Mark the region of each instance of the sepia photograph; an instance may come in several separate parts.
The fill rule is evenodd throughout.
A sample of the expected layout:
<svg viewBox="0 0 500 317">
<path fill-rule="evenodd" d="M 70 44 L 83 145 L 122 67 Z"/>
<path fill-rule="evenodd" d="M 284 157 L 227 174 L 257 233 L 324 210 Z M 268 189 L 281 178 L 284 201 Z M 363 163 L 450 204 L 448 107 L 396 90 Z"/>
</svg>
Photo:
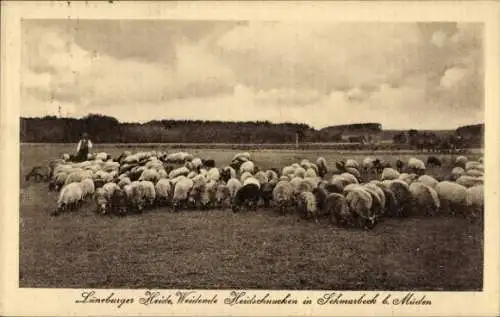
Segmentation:
<svg viewBox="0 0 500 317">
<path fill-rule="evenodd" d="M 213 2 L 40 1 L 2 1 L 2 87 L 0 115 L 0 206 L 1 212 L 0 315 L 72 315 L 77 316 L 148 315 L 315 316 L 348 315 L 365 316 L 494 315 L 500 313 L 498 300 L 500 157 L 498 138 L 499 97 L 500 7 L 488 2 L 376 2 L 228 2 L 224 5 Z"/>
<path fill-rule="evenodd" d="M 20 287 L 71 288 L 184 288 L 188 289 L 393 290 L 482 291 L 483 277 L 484 136 L 483 27 L 481 23 L 356 23 L 255 21 L 67 20 L 22 20 L 20 159 Z"/>
</svg>

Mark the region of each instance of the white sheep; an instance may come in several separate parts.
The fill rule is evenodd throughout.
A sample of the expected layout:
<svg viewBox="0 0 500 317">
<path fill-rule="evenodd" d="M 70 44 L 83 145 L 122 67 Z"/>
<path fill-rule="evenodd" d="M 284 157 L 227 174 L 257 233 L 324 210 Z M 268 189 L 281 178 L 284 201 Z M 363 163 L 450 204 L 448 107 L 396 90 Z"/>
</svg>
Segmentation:
<svg viewBox="0 0 500 317">
<path fill-rule="evenodd" d="M 456 183 L 461 185 L 465 187 L 472 187 L 478 185 L 480 185 L 484 183 L 484 181 L 483 177 L 478 177 L 466 175 L 462 175 L 455 181 Z"/>
<path fill-rule="evenodd" d="M 475 169 L 470 169 L 466 171 L 466 175 L 476 177 L 482 177 L 484 174 L 484 172 L 478 169 L 477 169 L 473 168 Z"/>
<path fill-rule="evenodd" d="M 340 176 L 347 180 L 351 184 L 358 184 L 359 182 L 357 178 L 351 173 L 346 173 L 348 172 L 340 174 Z"/>
<path fill-rule="evenodd" d="M 375 184 L 371 183 L 367 183 L 362 186 L 366 189 L 365 190 L 369 191 L 372 196 L 373 201 L 372 208 L 373 212 L 377 217 L 381 216 L 385 213 L 386 209 L 386 200 L 384 191 L 378 186 Z"/>
<path fill-rule="evenodd" d="M 242 183 L 243 187 L 244 186 L 248 184 L 255 184 L 260 190 L 261 185 L 260 182 L 254 177 L 253 176 L 246 178 Z"/>
<path fill-rule="evenodd" d="M 230 197 L 230 194 L 229 189 L 225 183 L 224 182 L 220 182 L 216 184 L 215 193 L 215 201 L 217 206 L 224 208 L 229 206 L 227 204 Z"/>
<path fill-rule="evenodd" d="M 456 180 L 457 179 L 461 176 L 465 174 L 465 172 L 464 168 L 460 167 L 456 166 L 458 167 L 454 167 L 451 172 L 452 180 Z"/>
<path fill-rule="evenodd" d="M 434 189 L 439 182 L 436 179 L 429 175 L 422 175 L 416 180 Z"/>
<path fill-rule="evenodd" d="M 348 191 L 345 197 L 350 210 L 354 217 L 357 222 L 358 226 L 365 228 L 372 228 L 375 224 L 376 220 L 376 216 L 372 212 L 372 205 L 373 201 L 372 197 L 369 192 L 362 188 L 355 188 L 355 189 Z"/>
<path fill-rule="evenodd" d="M 356 178 L 358 182 L 361 178 L 360 171 L 359 173 L 358 169 L 352 167 L 348 167 L 344 170 L 346 170 L 346 173 L 350 174 L 356 177 Z M 340 175 L 346 174 L 344 173 Z"/>
<path fill-rule="evenodd" d="M 293 205 L 294 190 L 290 182 L 286 181 L 279 181 L 274 188 L 272 194 L 274 204 L 278 207 L 281 213 L 286 213 L 289 207 Z"/>
<path fill-rule="evenodd" d="M 317 173 L 314 169 L 310 167 L 310 168 L 307 169 L 305 173 L 305 178 L 310 178 L 317 177 Z"/>
<path fill-rule="evenodd" d="M 155 188 L 153 182 L 149 181 L 139 181 L 138 189 L 140 193 L 143 200 L 142 201 L 149 207 L 153 206 L 156 199 L 156 195 Z"/>
<path fill-rule="evenodd" d="M 181 178 L 176 181 L 174 188 L 173 202 L 174 208 L 178 208 L 186 204 L 188 197 L 188 195 L 190 191 L 194 184 L 192 180 L 186 177 Z"/>
<path fill-rule="evenodd" d="M 217 181 L 220 179 L 220 174 L 219 169 L 215 168 L 210 168 L 207 173 L 207 176 L 206 176 L 208 180 Z"/>
<path fill-rule="evenodd" d="M 400 173 L 396 170 L 392 168 L 384 168 L 381 175 L 380 179 L 383 181 L 386 180 L 390 180 L 397 179 L 400 177 Z"/>
<path fill-rule="evenodd" d="M 300 192 L 297 198 L 297 207 L 299 214 L 300 214 L 304 217 L 309 218 L 313 218 L 317 222 L 318 211 L 316 197 L 312 192 L 308 191 L 302 191 L 304 192 Z"/>
<path fill-rule="evenodd" d="M 172 196 L 172 186 L 169 179 L 160 179 L 155 185 L 156 200 L 157 200 L 159 205 L 164 205 L 169 204 Z"/>
<path fill-rule="evenodd" d="M 274 179 L 279 179 L 278 174 L 273 170 L 268 170 L 265 172 L 268 179 L 268 181 L 270 181 Z"/>
<path fill-rule="evenodd" d="M 241 161 L 250 161 L 250 153 L 246 152 L 240 152 L 242 153 L 238 153 L 233 157 L 232 161 L 238 160 Z"/>
<path fill-rule="evenodd" d="M 466 202 L 467 207 L 471 210 L 472 217 L 473 216 L 477 216 L 477 213 L 482 214 L 484 207 L 484 185 L 477 185 L 467 189 Z"/>
<path fill-rule="evenodd" d="M 294 174 L 295 172 L 295 168 L 291 166 L 285 166 L 282 170 L 282 176 L 288 176 L 288 177 Z"/>
<path fill-rule="evenodd" d="M 188 175 L 190 171 L 187 167 L 183 166 L 181 167 L 180 167 L 171 171 L 169 174 L 169 178 L 172 179 L 173 179 L 179 176 L 186 176 Z"/>
<path fill-rule="evenodd" d="M 359 170 L 359 166 L 358 162 L 352 159 L 347 159 L 344 166 L 346 168 L 353 168 L 357 170 L 358 168 Z"/>
<path fill-rule="evenodd" d="M 154 183 L 156 183 L 160 178 L 160 176 L 158 172 L 154 169 L 145 169 L 142 173 L 140 177 L 139 176 L 139 181 L 150 181 Z"/>
<path fill-rule="evenodd" d="M 483 164 L 477 161 L 467 161 L 465 165 L 465 170 L 476 169 L 483 170 L 484 168 Z"/>
<path fill-rule="evenodd" d="M 258 171 L 254 176 L 259 182 L 261 186 L 269 182 L 269 180 L 266 173 L 262 171 Z"/>
<path fill-rule="evenodd" d="M 409 185 L 410 184 L 417 179 L 418 179 L 418 175 L 414 173 L 409 173 L 411 174 L 405 173 L 401 173 L 399 178 L 398 179 L 402 181 L 403 181 Z"/>
<path fill-rule="evenodd" d="M 197 157 L 195 158 L 191 161 L 192 163 L 194 168 L 197 169 L 201 168 L 203 165 L 203 163 L 201 159 Z"/>
<path fill-rule="evenodd" d="M 121 188 L 123 188 L 127 185 L 131 184 L 131 181 L 129 177 L 121 177 L 118 182 L 118 186 Z"/>
<path fill-rule="evenodd" d="M 93 195 L 95 191 L 95 188 L 93 180 L 90 178 L 86 178 L 81 181 L 80 184 L 82 191 L 82 198 L 86 198 Z"/>
<path fill-rule="evenodd" d="M 240 170 L 239 169 L 240 173 L 241 174 L 245 172 L 248 172 L 253 174 L 255 170 L 255 164 L 251 161 L 247 161 L 242 164 L 241 163 Z"/>
<path fill-rule="evenodd" d="M 80 183 L 71 183 L 64 186 L 61 190 L 57 203 L 57 208 L 53 215 L 57 215 L 61 212 L 68 210 L 75 210 L 81 202 L 83 197 L 82 187 L 81 187 Z"/>
<path fill-rule="evenodd" d="M 235 196 L 237 192 L 242 186 L 242 184 L 238 179 L 234 178 L 230 178 L 227 183 L 227 187 L 229 191 L 229 195 L 232 200 Z"/>
<path fill-rule="evenodd" d="M 414 213 L 422 213 L 425 215 L 434 215 L 439 212 L 440 205 L 440 201 L 437 192 L 431 187 L 427 185 L 422 182 L 417 181 L 412 183 L 409 187 L 413 197 L 413 209 Z"/>
<path fill-rule="evenodd" d="M 414 173 L 418 173 L 420 174 L 424 172 L 426 168 L 424 162 L 416 158 L 412 157 L 408 160 L 408 166 Z"/>
<path fill-rule="evenodd" d="M 95 160 L 100 160 L 105 161 L 107 159 L 108 155 L 108 154 L 104 152 L 100 152 L 98 153 L 97 153 L 95 158 L 97 159 Z"/>
<path fill-rule="evenodd" d="M 253 177 L 252 173 L 248 172 L 243 172 L 240 176 L 240 181 L 243 183 L 247 178 L 252 177 Z"/>
<path fill-rule="evenodd" d="M 441 203 L 441 207 L 443 211 L 450 212 L 454 214 L 461 212 L 466 204 L 467 188 L 461 185 L 454 182 L 447 181 L 443 181 L 438 183 L 435 189 L 438 194 Z"/>
</svg>

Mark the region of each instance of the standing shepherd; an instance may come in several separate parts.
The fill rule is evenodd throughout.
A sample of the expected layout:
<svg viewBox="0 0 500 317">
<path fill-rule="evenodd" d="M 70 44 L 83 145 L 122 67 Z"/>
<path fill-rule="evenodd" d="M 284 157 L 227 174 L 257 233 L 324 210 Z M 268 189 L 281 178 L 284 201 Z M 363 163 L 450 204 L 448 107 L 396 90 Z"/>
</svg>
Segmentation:
<svg viewBox="0 0 500 317">
<path fill-rule="evenodd" d="M 76 159 L 79 163 L 80 162 L 86 161 L 89 153 L 92 148 L 92 142 L 91 142 L 87 133 L 83 133 L 82 135 L 82 139 L 78 142 L 77 149 Z"/>
</svg>

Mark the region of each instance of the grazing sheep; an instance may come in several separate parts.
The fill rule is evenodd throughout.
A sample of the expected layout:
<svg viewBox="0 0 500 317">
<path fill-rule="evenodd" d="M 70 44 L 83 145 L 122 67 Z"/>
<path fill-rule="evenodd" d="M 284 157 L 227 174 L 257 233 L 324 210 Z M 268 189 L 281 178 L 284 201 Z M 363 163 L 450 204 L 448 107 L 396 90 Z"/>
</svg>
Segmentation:
<svg viewBox="0 0 500 317">
<path fill-rule="evenodd" d="M 249 178 L 247 183 L 240 187 L 236 193 L 232 201 L 232 211 L 237 212 L 241 210 L 245 206 L 250 210 L 255 210 L 260 197 L 260 189 L 258 181 L 252 178 Z"/>
<path fill-rule="evenodd" d="M 390 216 L 397 216 L 399 217 L 408 215 L 411 209 L 411 205 L 413 198 L 412 194 L 407 183 L 403 181 L 398 179 L 399 180 L 395 180 L 389 181 L 389 188 L 394 194 L 395 198 L 397 202 L 397 207 L 393 214 L 388 215 Z"/>
<path fill-rule="evenodd" d="M 273 180 L 278 180 L 279 178 L 278 173 L 276 171 L 272 170 L 267 170 L 265 173 L 267 177 L 268 181 L 269 182 Z"/>
<path fill-rule="evenodd" d="M 427 165 L 430 167 L 438 167 L 442 166 L 442 163 L 440 159 L 434 156 L 429 156 L 427 160 Z"/>
<path fill-rule="evenodd" d="M 461 167 L 454 167 L 451 172 L 449 176 L 448 174 L 447 180 L 451 181 L 455 181 L 461 176 L 465 174 L 465 170 Z"/>
<path fill-rule="evenodd" d="M 480 170 L 476 169 L 470 169 L 466 171 L 466 175 L 476 177 L 482 177 L 484 174 L 484 172 Z"/>
<path fill-rule="evenodd" d="M 118 186 L 123 189 L 125 186 L 130 184 L 131 182 L 130 178 L 128 177 L 123 177 L 119 179 Z"/>
<path fill-rule="evenodd" d="M 139 181 L 135 181 L 130 184 L 124 186 L 124 191 L 127 202 L 127 204 L 130 210 L 139 213 L 141 213 L 143 208 L 142 198 L 139 191 Z"/>
<path fill-rule="evenodd" d="M 423 215 L 428 215 L 432 216 L 438 213 L 440 207 L 440 203 L 438 195 L 436 191 L 432 188 L 421 182 L 416 181 L 412 183 L 409 187 L 411 193 L 413 197 L 413 203 L 412 205 L 414 214 L 418 214 L 423 213 Z"/>
<path fill-rule="evenodd" d="M 142 173 L 138 180 L 141 181 L 150 181 L 154 183 L 155 183 L 160 179 L 160 175 L 159 174 L 156 170 L 152 169 L 145 169 Z"/>
<path fill-rule="evenodd" d="M 417 179 L 418 179 L 419 176 L 417 174 L 413 173 L 410 174 L 406 173 L 402 173 L 398 179 L 402 181 L 403 181 L 409 185 L 410 184 Z"/>
<path fill-rule="evenodd" d="M 34 166 L 29 173 L 24 177 L 27 182 L 30 178 L 34 177 L 36 181 L 41 181 L 39 180 L 48 181 L 51 175 L 51 170 L 50 166 Z"/>
<path fill-rule="evenodd" d="M 221 208 L 225 208 L 227 207 L 228 199 L 230 198 L 230 194 L 229 189 L 225 183 L 221 182 L 220 182 L 216 185 L 215 192 L 215 203 L 217 207 Z"/>
<path fill-rule="evenodd" d="M 318 210 L 317 204 L 316 197 L 312 192 L 308 191 L 303 191 L 298 195 L 297 200 L 297 210 L 301 216 L 308 219 L 313 218 L 315 222 L 317 222 Z"/>
<path fill-rule="evenodd" d="M 260 197 L 262 200 L 264 204 L 264 207 L 268 208 L 273 197 L 273 191 L 276 184 L 274 184 L 267 182 L 268 183 L 261 184 L 260 193 Z"/>
<path fill-rule="evenodd" d="M 274 188 L 272 194 L 274 203 L 279 209 L 282 214 L 285 214 L 288 210 L 293 204 L 294 190 L 291 183 L 287 181 L 279 181 Z"/>
<path fill-rule="evenodd" d="M 269 181 L 267 176 L 265 172 L 261 171 L 258 171 L 254 176 L 259 182 L 261 186 L 265 184 Z"/>
<path fill-rule="evenodd" d="M 187 201 L 188 199 L 188 195 L 190 191 L 194 184 L 192 180 L 186 177 L 181 177 L 174 183 L 174 187 L 173 204 L 175 210 L 182 207 L 182 206 L 186 206 Z"/>
<path fill-rule="evenodd" d="M 371 183 L 367 183 L 362 186 L 366 189 L 365 190 L 369 191 L 372 196 L 373 202 L 372 206 L 372 210 L 375 215 L 375 216 L 379 217 L 383 216 L 386 210 L 386 200 L 384 192 L 375 184 Z"/>
<path fill-rule="evenodd" d="M 96 212 L 98 212 L 102 214 L 104 214 L 107 212 L 108 204 L 109 201 L 107 197 L 108 196 L 106 191 L 102 186 L 101 188 L 97 188 L 94 195 L 94 200 L 96 204 L 97 207 Z"/>
<path fill-rule="evenodd" d="M 244 162 L 245 161 L 250 161 L 250 153 L 248 152 L 239 152 L 241 153 L 237 153 L 233 158 L 232 161 L 239 160 Z"/>
<path fill-rule="evenodd" d="M 455 161 L 455 166 L 461 167 L 465 169 L 466 165 L 467 161 L 468 163 L 468 158 L 464 156 L 458 156 Z"/>
<path fill-rule="evenodd" d="M 119 215 L 125 215 L 127 212 L 127 198 L 125 192 L 125 191 L 120 188 L 117 188 L 113 193 L 111 197 L 109 202 L 110 210 L 113 213 Z"/>
<path fill-rule="evenodd" d="M 303 178 L 313 178 L 317 177 L 317 175 L 316 171 L 312 168 L 308 168 L 305 173 L 305 177 Z"/>
<path fill-rule="evenodd" d="M 58 214 L 67 210 L 71 210 L 72 211 L 76 209 L 81 202 L 83 193 L 81 187 L 79 183 L 71 183 L 64 186 L 61 190 L 57 203 L 57 208 L 52 215 L 58 215 Z"/>
<path fill-rule="evenodd" d="M 153 206 L 156 199 L 156 195 L 155 188 L 153 182 L 149 181 L 139 181 L 139 183 L 138 188 L 141 195 L 142 195 L 143 201 L 145 203 L 145 207 L 151 207 Z"/>
<path fill-rule="evenodd" d="M 483 177 L 478 177 L 466 175 L 461 175 L 456 181 L 456 183 L 461 185 L 465 187 L 472 187 L 478 185 L 482 185 L 484 182 Z"/>
<path fill-rule="evenodd" d="M 434 178 L 432 176 L 426 175 L 421 175 L 417 180 L 417 181 L 422 183 L 434 189 L 439 182 Z"/>
<path fill-rule="evenodd" d="M 468 208 L 471 212 L 471 217 L 475 217 L 482 214 L 484 210 L 484 185 L 477 185 L 471 187 L 467 189 L 466 202 L 466 204 Z"/>
<path fill-rule="evenodd" d="M 232 179 L 228 180 L 227 185 L 229 191 L 229 195 L 231 199 L 235 199 L 234 198 L 237 192 L 242 185 L 242 184 L 239 180 L 235 178 L 230 178 Z"/>
<path fill-rule="evenodd" d="M 82 191 L 82 197 L 83 199 L 88 198 L 88 197 L 93 195 L 95 191 L 95 186 L 93 180 L 90 178 L 86 178 L 80 182 L 80 184 Z"/>
<path fill-rule="evenodd" d="M 193 160 L 191 162 L 195 170 L 199 170 L 203 165 L 203 163 L 201 159 L 197 157 L 195 158 L 193 158 Z"/>
<path fill-rule="evenodd" d="M 316 188 L 313 188 L 312 192 L 316 198 L 317 208 L 320 211 L 324 211 L 324 206 L 325 200 L 328 194 L 329 194 L 326 190 L 326 189 L 318 187 L 314 187 Z"/>
<path fill-rule="evenodd" d="M 383 181 L 386 180 L 390 180 L 397 179 L 400 177 L 400 173 L 396 170 L 392 168 L 384 168 L 381 175 L 380 179 Z"/>
<path fill-rule="evenodd" d="M 255 172 L 255 164 L 251 161 L 247 161 L 242 164 L 241 165 L 239 170 L 241 174 L 245 172 L 248 172 L 252 174 Z"/>
<path fill-rule="evenodd" d="M 205 166 L 207 168 L 215 168 L 216 166 L 215 160 L 211 159 L 203 159 L 202 162 L 203 162 L 203 166 Z"/>
<path fill-rule="evenodd" d="M 380 188 L 383 192 L 385 199 L 385 210 L 384 215 L 394 216 L 398 214 L 398 203 L 396 197 L 394 193 L 390 188 L 390 187 L 382 183 L 383 182 L 372 182 L 372 185 L 373 184 Z"/>
<path fill-rule="evenodd" d="M 372 211 L 372 205 L 373 201 L 372 197 L 369 192 L 362 188 L 356 188 L 347 192 L 346 196 L 346 201 L 357 225 L 362 228 L 373 228 L 376 222 L 376 218 Z"/>
<path fill-rule="evenodd" d="M 289 177 L 295 173 L 295 168 L 291 166 L 285 166 L 282 170 L 281 176 L 285 176 Z"/>
<path fill-rule="evenodd" d="M 353 173 L 346 173 L 348 172 L 340 174 L 340 176 L 347 180 L 350 184 L 358 184 L 359 182 L 355 175 L 351 174 Z"/>
<path fill-rule="evenodd" d="M 408 168 L 416 174 L 421 175 L 424 173 L 426 168 L 424 162 L 416 158 L 413 157 L 408 160 Z"/>
<path fill-rule="evenodd" d="M 171 202 L 172 192 L 172 186 L 169 180 L 167 179 L 160 179 L 155 185 L 156 200 L 158 204 L 158 205 L 163 206 L 167 205 Z"/>
<path fill-rule="evenodd" d="M 214 167 L 212 168 L 210 168 L 207 172 L 207 176 L 206 176 L 208 180 L 217 181 L 220 179 L 220 174 L 219 169 L 218 169 Z"/>
<path fill-rule="evenodd" d="M 356 168 L 348 167 L 344 170 L 346 170 L 346 173 L 340 174 L 343 175 L 347 173 L 352 175 L 355 176 L 356 180 L 359 182 L 361 179 L 361 175 L 359 171 Z"/>
<path fill-rule="evenodd" d="M 336 178 L 338 179 L 333 179 L 325 184 L 325 189 L 330 193 L 342 193 L 344 189 L 344 183 L 340 179 Z M 348 182 L 345 183 L 346 184 L 348 184 Z"/>
<path fill-rule="evenodd" d="M 338 226 L 344 227 L 349 225 L 353 223 L 353 215 L 350 210 L 346 198 L 342 195 L 338 193 L 329 193 L 325 199 L 324 206 L 324 213 L 330 216 L 330 220 L 333 224 L 334 219 Z"/>
<path fill-rule="evenodd" d="M 188 175 L 190 171 L 187 167 L 183 166 L 181 167 L 180 167 L 171 171 L 169 174 L 168 178 L 172 179 L 177 177 L 180 176 L 186 176 Z"/>
<path fill-rule="evenodd" d="M 454 182 L 447 181 L 443 181 L 438 183 L 435 189 L 438 194 L 441 203 L 441 207 L 444 212 L 451 212 L 451 214 L 456 214 L 461 212 L 466 204 L 467 188 L 461 185 Z"/>
<path fill-rule="evenodd" d="M 240 175 L 240 180 L 242 183 L 248 178 L 253 177 L 253 175 L 249 172 L 245 172 Z"/>
<path fill-rule="evenodd" d="M 347 159 L 344 165 L 345 168 L 353 168 L 357 170 L 359 169 L 359 165 L 358 162 L 352 159 L 348 159 L 348 161 Z"/>
</svg>

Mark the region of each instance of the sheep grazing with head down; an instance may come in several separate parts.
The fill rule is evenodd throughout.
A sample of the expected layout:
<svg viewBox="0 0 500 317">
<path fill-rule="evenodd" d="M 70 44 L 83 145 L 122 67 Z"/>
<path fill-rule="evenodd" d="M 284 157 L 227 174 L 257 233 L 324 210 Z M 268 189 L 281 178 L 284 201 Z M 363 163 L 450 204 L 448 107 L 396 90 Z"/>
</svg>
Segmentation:
<svg viewBox="0 0 500 317">
<path fill-rule="evenodd" d="M 355 221 L 359 227 L 364 228 L 370 229 L 374 227 L 376 223 L 376 216 L 372 212 L 372 205 L 373 201 L 372 197 L 369 192 L 362 188 L 358 187 L 348 191 L 345 196 L 346 197 L 346 201 L 354 218 L 354 222 Z"/>
<path fill-rule="evenodd" d="M 80 182 L 80 184 L 82 191 L 82 198 L 84 199 L 90 197 L 94 194 L 95 190 L 95 186 L 93 180 L 90 178 L 86 178 Z"/>
<path fill-rule="evenodd" d="M 248 172 L 252 174 L 255 172 L 255 164 L 251 161 L 247 161 L 242 164 L 241 165 L 239 169 L 241 175 L 242 174 L 245 172 Z"/>
<path fill-rule="evenodd" d="M 430 167 L 438 167 L 442 166 L 442 163 L 440 159 L 435 156 L 429 156 L 427 159 L 427 165 Z"/>
<path fill-rule="evenodd" d="M 149 181 L 139 181 L 138 190 L 142 197 L 142 200 L 145 204 L 145 208 L 150 208 L 154 206 L 154 203 L 156 199 L 156 195 L 155 188 L 153 182 Z"/>
<path fill-rule="evenodd" d="M 229 191 L 229 196 L 232 201 L 236 195 L 236 194 L 242 185 L 242 184 L 239 180 L 235 178 L 231 178 L 227 183 L 227 187 Z"/>
<path fill-rule="evenodd" d="M 464 156 L 458 156 L 455 161 L 455 166 L 461 167 L 465 169 L 466 167 L 466 163 L 468 162 L 468 158 Z"/>
<path fill-rule="evenodd" d="M 158 172 L 154 169 L 145 169 L 142 173 L 138 180 L 141 181 L 150 181 L 154 183 L 156 183 L 160 178 L 160 176 Z"/>
<path fill-rule="evenodd" d="M 156 200 L 158 204 L 158 205 L 163 206 L 170 204 L 172 195 L 173 193 L 172 186 L 169 179 L 160 179 L 155 185 Z"/>
<path fill-rule="evenodd" d="M 317 223 L 318 211 L 316 196 L 312 192 L 308 191 L 302 191 L 297 197 L 297 210 L 302 217 L 309 219 L 313 218 Z"/>
<path fill-rule="evenodd" d="M 416 181 L 412 183 L 409 187 L 413 197 L 413 203 L 412 205 L 414 214 L 430 215 L 430 216 L 434 215 L 438 213 L 440 207 L 440 203 L 438 195 L 436 191 L 432 188 L 421 182 Z"/>
<path fill-rule="evenodd" d="M 482 176 L 477 177 L 473 176 L 466 175 L 462 175 L 455 181 L 456 183 L 468 188 L 471 187 L 478 185 L 482 185 L 484 182 L 484 180 Z"/>
<path fill-rule="evenodd" d="M 384 168 L 381 175 L 380 179 L 383 181 L 386 180 L 390 180 L 397 179 L 400 177 L 400 173 L 396 170 L 392 168 Z"/>
<path fill-rule="evenodd" d="M 279 208 L 280 212 L 283 214 L 287 213 L 288 209 L 293 205 L 294 190 L 290 182 L 286 181 L 279 181 L 274 188 L 272 193 L 274 205 Z"/>
<path fill-rule="evenodd" d="M 255 210 L 260 197 L 260 183 L 255 178 L 251 177 L 246 179 L 242 186 L 239 188 L 232 202 L 232 211 L 236 212 L 240 211 L 243 207 L 247 207 L 247 209 L 251 210 Z"/>
<path fill-rule="evenodd" d="M 71 210 L 72 211 L 76 209 L 81 202 L 83 196 L 82 189 L 80 183 L 71 183 L 64 186 L 61 190 L 57 203 L 57 209 L 53 213 L 53 215 L 57 215 L 67 210 Z"/>
<path fill-rule="evenodd" d="M 394 194 L 395 198 L 397 202 L 397 207 L 394 213 L 387 215 L 392 216 L 403 217 L 408 215 L 411 209 L 411 205 L 413 198 L 412 194 L 407 183 L 403 181 L 398 179 L 399 180 L 393 180 L 388 182 L 388 187 Z"/>
<path fill-rule="evenodd" d="M 408 168 L 414 173 L 418 175 L 421 175 L 425 173 L 426 168 L 424 162 L 416 158 L 413 157 L 408 160 Z"/>
<path fill-rule="evenodd" d="M 434 189 L 439 182 L 436 179 L 429 175 L 422 175 L 416 180 Z"/>
<path fill-rule="evenodd" d="M 51 173 L 51 168 L 48 166 L 36 166 L 31 169 L 31 171 L 24 177 L 27 182 L 30 178 L 34 177 L 36 181 L 44 180 L 42 181 L 47 181 L 50 179 Z"/>
<path fill-rule="evenodd" d="M 483 214 L 484 208 L 484 185 L 477 185 L 471 187 L 467 189 L 466 198 L 466 205 L 470 211 L 470 214 L 472 217 L 476 217 Z"/>
<path fill-rule="evenodd" d="M 228 207 L 228 203 L 230 196 L 229 188 L 227 186 L 224 182 L 220 182 L 216 184 L 215 191 L 215 205 L 220 208 L 224 208 Z"/>
<path fill-rule="evenodd" d="M 188 199 L 189 193 L 194 184 L 192 180 L 186 177 L 181 177 L 175 181 L 174 189 L 173 202 L 174 210 L 176 210 L 182 207 L 186 207 Z"/>
<path fill-rule="evenodd" d="M 441 205 L 441 209 L 445 212 L 453 214 L 461 213 L 466 205 L 467 188 L 461 185 L 454 182 L 447 181 L 443 181 L 438 183 L 435 189 L 438 194 L 440 201 Z"/>
<path fill-rule="evenodd" d="M 336 193 L 329 193 L 325 199 L 324 205 L 323 209 L 325 214 L 329 216 L 332 223 L 335 222 L 338 226 L 345 227 L 353 223 L 353 215 L 350 210 L 346 198 L 342 194 Z"/>
</svg>

